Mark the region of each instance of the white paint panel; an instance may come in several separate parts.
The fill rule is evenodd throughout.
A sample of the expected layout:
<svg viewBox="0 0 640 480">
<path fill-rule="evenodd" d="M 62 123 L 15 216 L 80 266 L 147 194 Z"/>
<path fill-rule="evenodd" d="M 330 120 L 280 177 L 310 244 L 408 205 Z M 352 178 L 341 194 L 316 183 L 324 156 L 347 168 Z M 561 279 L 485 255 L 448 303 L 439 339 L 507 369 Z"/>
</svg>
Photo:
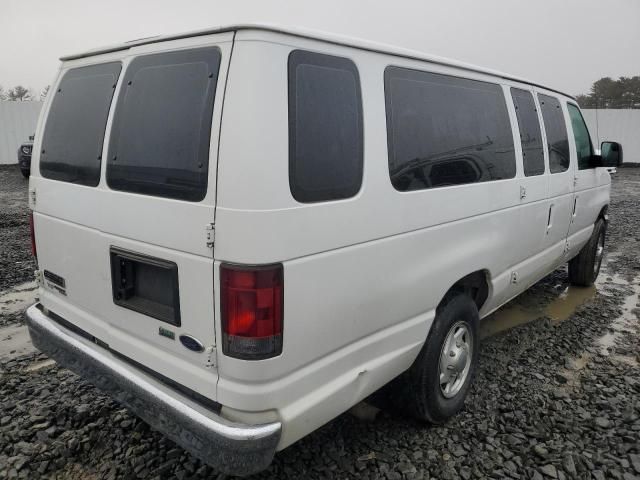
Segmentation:
<svg viewBox="0 0 640 480">
<path fill-rule="evenodd" d="M 623 163 L 631 162 L 636 163 L 640 162 L 640 109 L 583 109 L 582 112 L 590 132 L 594 146 L 599 146 L 602 141 L 615 141 L 621 143 L 623 147 Z"/>
<path fill-rule="evenodd" d="M 19 146 L 24 142 L 28 140 L 29 136 L 34 134 L 38 118 L 43 102 L 37 101 L 13 102 L 15 101 L 0 101 L 0 164 L 17 164 L 18 160 L 17 153 Z"/>
</svg>

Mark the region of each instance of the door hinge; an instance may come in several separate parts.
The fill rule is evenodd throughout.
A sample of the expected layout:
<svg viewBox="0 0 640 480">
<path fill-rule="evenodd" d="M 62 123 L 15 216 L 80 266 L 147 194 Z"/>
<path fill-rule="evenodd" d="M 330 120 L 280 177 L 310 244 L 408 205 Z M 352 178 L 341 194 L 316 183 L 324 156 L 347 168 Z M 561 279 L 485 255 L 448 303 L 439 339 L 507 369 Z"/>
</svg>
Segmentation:
<svg viewBox="0 0 640 480">
<path fill-rule="evenodd" d="M 518 274 L 516 271 L 512 271 L 514 272 L 511 272 L 511 283 L 516 284 L 518 283 Z"/>
<path fill-rule="evenodd" d="M 570 249 L 570 245 L 568 239 L 565 243 L 565 245 L 563 255 L 565 256 L 569 253 Z"/>
<path fill-rule="evenodd" d="M 205 352 L 207 356 L 206 358 L 205 365 L 208 368 L 215 368 L 216 366 L 216 359 L 217 351 L 215 346 L 210 346 L 206 348 Z"/>
<path fill-rule="evenodd" d="M 213 248 L 214 244 L 215 230 L 215 226 L 213 223 L 209 223 L 211 224 L 206 225 L 205 229 L 206 237 L 206 244 L 208 248 Z"/>
<path fill-rule="evenodd" d="M 31 207 L 34 207 L 36 204 L 36 191 L 34 188 L 33 190 L 29 190 L 29 203 Z"/>
</svg>

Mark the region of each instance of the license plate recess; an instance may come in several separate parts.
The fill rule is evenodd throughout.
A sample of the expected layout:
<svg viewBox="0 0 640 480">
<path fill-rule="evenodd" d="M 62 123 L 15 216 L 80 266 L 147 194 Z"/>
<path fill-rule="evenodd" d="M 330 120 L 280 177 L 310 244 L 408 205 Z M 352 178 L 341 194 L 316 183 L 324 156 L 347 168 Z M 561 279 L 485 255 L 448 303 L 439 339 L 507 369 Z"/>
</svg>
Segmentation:
<svg viewBox="0 0 640 480">
<path fill-rule="evenodd" d="M 178 270 L 176 263 L 162 259 L 114 247 L 110 247 L 110 254 L 113 300 L 116 305 L 144 314 L 175 326 L 181 326 L 179 295 Z"/>
</svg>

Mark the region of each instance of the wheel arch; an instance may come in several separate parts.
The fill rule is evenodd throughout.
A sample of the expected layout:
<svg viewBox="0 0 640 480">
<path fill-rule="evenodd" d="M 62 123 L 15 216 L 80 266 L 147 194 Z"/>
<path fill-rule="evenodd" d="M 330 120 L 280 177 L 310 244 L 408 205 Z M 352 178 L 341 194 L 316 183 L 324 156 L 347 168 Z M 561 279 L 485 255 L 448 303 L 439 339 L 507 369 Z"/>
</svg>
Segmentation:
<svg viewBox="0 0 640 480">
<path fill-rule="evenodd" d="M 608 205 L 604 205 L 600 211 L 596 220 L 603 219 L 605 223 L 606 224 L 607 224 L 609 219 L 608 215 L 608 211 L 609 205 L 607 204 Z"/>
<path fill-rule="evenodd" d="M 474 300 L 479 312 L 487 300 L 489 295 L 490 281 L 490 275 L 488 270 L 484 269 L 475 271 L 457 280 L 447 291 L 438 305 L 439 310 L 452 296 L 461 293 L 467 294 Z"/>
</svg>

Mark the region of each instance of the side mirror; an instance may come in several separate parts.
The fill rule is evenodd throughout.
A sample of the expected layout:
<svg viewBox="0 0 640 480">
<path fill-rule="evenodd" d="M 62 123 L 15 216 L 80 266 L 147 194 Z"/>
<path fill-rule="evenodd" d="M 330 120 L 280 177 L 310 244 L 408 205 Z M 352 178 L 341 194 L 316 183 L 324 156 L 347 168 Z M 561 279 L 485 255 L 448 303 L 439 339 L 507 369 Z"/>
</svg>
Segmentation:
<svg viewBox="0 0 640 480">
<path fill-rule="evenodd" d="M 601 143 L 601 151 L 602 167 L 618 167 L 622 164 L 623 158 L 623 150 L 621 144 L 614 142 L 608 142 L 606 141 Z"/>
</svg>

